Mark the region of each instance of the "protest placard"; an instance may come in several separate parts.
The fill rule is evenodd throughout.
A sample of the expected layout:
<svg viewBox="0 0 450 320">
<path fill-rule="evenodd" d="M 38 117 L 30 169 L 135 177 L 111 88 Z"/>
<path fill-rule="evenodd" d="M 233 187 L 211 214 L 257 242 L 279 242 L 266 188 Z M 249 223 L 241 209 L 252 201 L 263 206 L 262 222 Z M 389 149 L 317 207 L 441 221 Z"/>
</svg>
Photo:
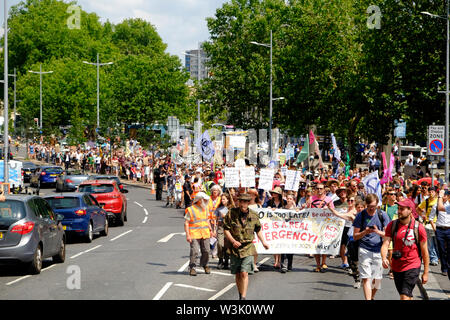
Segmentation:
<svg viewBox="0 0 450 320">
<path fill-rule="evenodd" d="M 253 188 L 256 186 L 255 181 L 255 168 L 253 167 L 248 167 L 244 168 L 240 168 L 240 177 L 241 187 L 246 188 Z"/>
<path fill-rule="evenodd" d="M 279 209 L 274 211 L 268 208 L 254 209 L 260 220 L 263 238 L 269 246 L 269 250 L 265 250 L 258 238 L 256 236 L 254 241 L 258 253 L 263 254 L 319 254 L 338 255 L 344 226 L 344 220 L 335 216 L 327 209 L 322 209 L 312 208 L 299 211 Z"/>
<path fill-rule="evenodd" d="M 273 185 L 274 173 L 274 169 L 261 169 L 260 171 L 259 186 L 258 188 L 260 189 L 267 190 L 272 190 Z"/>
<path fill-rule="evenodd" d="M 294 170 L 287 170 L 286 173 L 286 179 L 285 186 L 285 190 L 289 190 L 298 191 L 301 177 L 301 175 L 300 171 Z"/>
<path fill-rule="evenodd" d="M 229 167 L 228 167 L 224 169 L 225 187 L 228 188 L 239 188 L 240 184 L 239 173 L 239 168 Z"/>
</svg>

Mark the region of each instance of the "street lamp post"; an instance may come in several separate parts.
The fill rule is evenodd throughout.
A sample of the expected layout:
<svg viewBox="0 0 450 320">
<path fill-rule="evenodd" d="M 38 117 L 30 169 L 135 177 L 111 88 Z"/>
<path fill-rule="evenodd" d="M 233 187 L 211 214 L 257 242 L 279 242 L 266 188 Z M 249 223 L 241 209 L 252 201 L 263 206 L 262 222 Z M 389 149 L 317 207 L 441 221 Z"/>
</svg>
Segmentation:
<svg viewBox="0 0 450 320">
<path fill-rule="evenodd" d="M 270 44 L 258 43 L 260 42 L 253 41 L 249 42 L 252 44 L 270 48 L 270 85 L 269 112 L 269 153 L 268 151 L 270 160 L 272 160 L 272 129 L 273 121 L 272 117 L 273 111 L 273 101 L 280 100 L 284 100 L 284 97 L 274 98 L 273 97 L 273 34 L 271 29 L 270 31 Z"/>
<path fill-rule="evenodd" d="M 99 60 L 99 53 L 97 53 L 97 61 L 96 63 L 92 63 L 85 61 L 83 61 L 83 63 L 96 66 L 97 68 L 97 128 L 99 128 L 100 127 L 99 122 L 99 99 L 100 101 L 99 95 L 100 97 L 99 90 L 99 79 L 100 73 L 99 71 L 101 66 L 110 65 L 114 64 L 113 63 L 113 62 L 104 63 L 100 63 Z"/>
<path fill-rule="evenodd" d="M 40 125 L 39 123 L 40 128 L 40 132 L 42 135 L 42 126 L 43 122 L 42 115 L 42 75 L 45 74 L 50 74 L 54 72 L 52 71 L 42 72 L 42 64 L 40 64 L 40 70 L 39 72 L 35 71 L 29 71 L 30 73 L 39 74 L 40 78 Z"/>
<path fill-rule="evenodd" d="M 435 15 L 428 12 L 421 12 L 421 13 L 429 16 L 435 18 L 439 18 L 447 20 L 447 27 L 446 50 L 446 91 L 438 91 L 441 93 L 445 93 L 446 97 L 446 114 L 445 119 L 446 117 L 445 124 L 445 181 L 448 185 L 449 181 L 449 122 L 449 85 L 450 79 L 449 74 L 449 70 L 450 44 L 449 46 L 450 40 L 450 1 L 447 0 L 446 16 Z"/>
</svg>

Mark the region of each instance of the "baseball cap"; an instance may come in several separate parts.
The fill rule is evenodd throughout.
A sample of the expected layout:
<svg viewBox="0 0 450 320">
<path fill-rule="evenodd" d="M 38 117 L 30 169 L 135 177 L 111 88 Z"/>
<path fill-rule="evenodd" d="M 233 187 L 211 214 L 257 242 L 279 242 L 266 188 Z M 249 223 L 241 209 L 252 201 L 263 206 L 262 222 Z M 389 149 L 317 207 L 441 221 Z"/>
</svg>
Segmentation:
<svg viewBox="0 0 450 320">
<path fill-rule="evenodd" d="M 404 207 L 409 207 L 412 211 L 415 207 L 415 204 L 409 199 L 405 199 L 396 203 L 398 204 L 396 205 Z"/>
</svg>

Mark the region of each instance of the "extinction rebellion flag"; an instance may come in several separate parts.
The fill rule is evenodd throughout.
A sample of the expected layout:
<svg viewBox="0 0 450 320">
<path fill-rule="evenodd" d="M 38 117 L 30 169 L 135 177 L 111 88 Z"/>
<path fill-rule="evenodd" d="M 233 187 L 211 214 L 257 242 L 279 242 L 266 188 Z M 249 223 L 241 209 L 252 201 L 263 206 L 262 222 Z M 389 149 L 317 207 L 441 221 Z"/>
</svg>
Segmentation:
<svg viewBox="0 0 450 320">
<path fill-rule="evenodd" d="M 215 151 L 214 147 L 207 130 L 205 130 L 201 137 L 197 140 L 197 147 L 203 158 L 209 161 L 214 155 Z"/>
</svg>

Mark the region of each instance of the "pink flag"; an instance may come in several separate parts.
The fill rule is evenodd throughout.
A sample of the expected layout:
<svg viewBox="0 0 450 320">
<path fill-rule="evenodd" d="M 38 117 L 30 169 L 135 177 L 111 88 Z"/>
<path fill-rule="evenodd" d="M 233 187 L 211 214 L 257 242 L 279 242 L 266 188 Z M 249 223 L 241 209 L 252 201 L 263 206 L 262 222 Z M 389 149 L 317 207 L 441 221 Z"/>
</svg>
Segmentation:
<svg viewBox="0 0 450 320">
<path fill-rule="evenodd" d="M 395 163 L 395 159 L 393 153 L 391 153 L 389 169 L 388 170 L 388 177 L 389 181 L 392 181 L 393 180 L 392 173 Z"/>
<path fill-rule="evenodd" d="M 392 172 L 394 165 L 395 159 L 393 153 L 391 153 L 390 162 L 389 167 L 387 167 L 386 157 L 384 152 L 382 152 L 383 164 L 383 176 L 381 180 L 380 179 L 380 184 L 385 184 L 393 180 L 392 173 Z"/>
<path fill-rule="evenodd" d="M 312 130 L 310 130 L 309 137 L 309 143 L 311 146 L 314 142 L 315 141 L 315 137 Z"/>
</svg>

